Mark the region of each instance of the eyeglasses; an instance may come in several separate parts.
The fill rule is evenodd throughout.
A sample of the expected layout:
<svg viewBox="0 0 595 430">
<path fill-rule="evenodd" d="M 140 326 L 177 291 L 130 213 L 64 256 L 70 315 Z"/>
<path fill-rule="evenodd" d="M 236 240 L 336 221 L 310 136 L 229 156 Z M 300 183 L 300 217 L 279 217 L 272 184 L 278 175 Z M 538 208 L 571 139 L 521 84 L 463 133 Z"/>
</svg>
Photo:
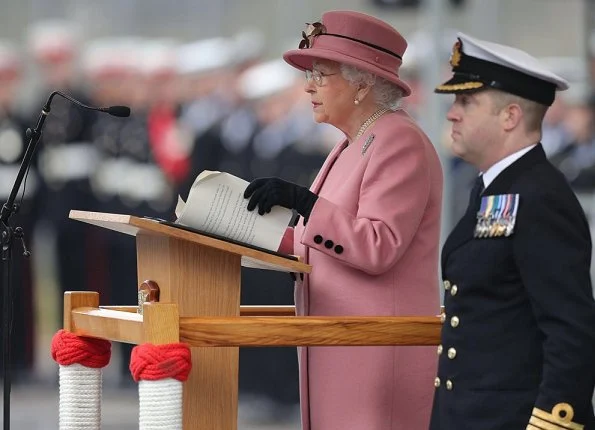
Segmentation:
<svg viewBox="0 0 595 430">
<path fill-rule="evenodd" d="M 318 70 L 306 70 L 305 73 L 305 78 L 307 83 L 309 83 L 313 80 L 315 84 L 319 87 L 323 85 L 323 78 L 328 76 L 332 76 L 338 74 L 338 72 L 336 73 L 331 73 L 327 74 L 323 73 Z"/>
</svg>

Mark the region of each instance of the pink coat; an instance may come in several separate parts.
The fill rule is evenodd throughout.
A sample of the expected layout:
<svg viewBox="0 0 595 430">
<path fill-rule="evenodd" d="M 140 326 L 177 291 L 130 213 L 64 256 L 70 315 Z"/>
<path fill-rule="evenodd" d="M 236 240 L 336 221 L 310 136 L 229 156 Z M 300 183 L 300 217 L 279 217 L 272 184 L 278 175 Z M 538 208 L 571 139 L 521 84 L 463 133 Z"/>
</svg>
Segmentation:
<svg viewBox="0 0 595 430">
<path fill-rule="evenodd" d="M 332 150 L 311 187 L 319 197 L 305 227 L 301 221 L 283 241 L 282 250 L 292 251 L 312 267 L 312 272 L 296 283 L 295 296 L 297 315 L 330 316 L 386 316 L 435 315 L 439 314 L 438 265 L 439 237 L 443 182 L 442 169 L 435 149 L 425 134 L 404 111 L 383 115 L 362 137 L 350 145 L 342 141 Z M 311 347 L 299 349 L 302 420 L 304 430 L 423 430 L 428 429 L 437 357 L 435 347 Z M 374 137 L 365 150 L 364 145 L 373 133 Z"/>
</svg>

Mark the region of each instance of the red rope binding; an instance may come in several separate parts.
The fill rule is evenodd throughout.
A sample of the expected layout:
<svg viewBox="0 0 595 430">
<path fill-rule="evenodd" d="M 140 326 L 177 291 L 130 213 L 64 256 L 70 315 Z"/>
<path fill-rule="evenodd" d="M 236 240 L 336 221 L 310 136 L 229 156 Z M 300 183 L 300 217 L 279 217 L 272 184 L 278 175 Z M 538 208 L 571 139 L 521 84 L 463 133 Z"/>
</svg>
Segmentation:
<svg viewBox="0 0 595 430">
<path fill-rule="evenodd" d="M 154 381 L 169 378 L 173 378 L 183 382 L 187 380 L 192 366 L 190 349 L 186 344 L 180 343 L 160 345 L 155 345 L 149 343 L 136 346 L 133 348 L 129 367 L 134 381 L 145 380 Z"/>
<path fill-rule="evenodd" d="M 111 344 L 109 341 L 102 339 L 78 336 L 74 334 L 61 329 L 54 335 L 51 345 L 51 354 L 53 359 L 59 364 L 65 366 L 75 364 L 80 364 L 86 367 L 93 368 L 101 368 L 108 365 L 111 357 Z"/>
</svg>

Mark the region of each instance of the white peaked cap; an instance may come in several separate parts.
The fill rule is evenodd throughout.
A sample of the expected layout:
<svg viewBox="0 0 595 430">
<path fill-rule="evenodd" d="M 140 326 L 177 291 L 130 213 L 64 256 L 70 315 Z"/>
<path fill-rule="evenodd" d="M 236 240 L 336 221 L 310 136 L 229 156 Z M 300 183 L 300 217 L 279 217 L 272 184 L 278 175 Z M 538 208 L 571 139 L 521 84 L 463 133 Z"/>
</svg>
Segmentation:
<svg viewBox="0 0 595 430">
<path fill-rule="evenodd" d="M 178 44 L 174 39 L 151 39 L 142 43 L 139 54 L 140 68 L 142 72 L 148 75 L 163 74 L 173 74 L 177 73 L 176 60 L 176 51 Z"/>
<path fill-rule="evenodd" d="M 254 100 L 268 97 L 283 91 L 289 88 L 294 84 L 299 72 L 285 63 L 286 62 L 281 59 L 261 63 L 251 67 L 242 73 L 239 79 L 240 91 L 244 98 L 250 100 Z"/>
<path fill-rule="evenodd" d="M 567 81 L 550 70 L 536 58 L 519 49 L 497 43 L 481 40 L 459 32 L 458 38 L 453 47 L 450 63 L 454 74 L 450 80 L 438 86 L 434 91 L 440 93 L 456 93 L 491 88 L 510 93 L 546 105 L 551 105 L 555 97 L 555 92 L 568 89 L 569 85 Z"/>
<path fill-rule="evenodd" d="M 466 54 L 471 56 L 498 64 L 548 82 L 555 84 L 558 90 L 564 90 L 568 89 L 568 82 L 563 78 L 555 74 L 544 66 L 538 59 L 519 49 L 512 47 L 482 40 L 474 38 L 463 33 L 458 33 L 458 37 L 464 42 L 464 50 Z"/>
<path fill-rule="evenodd" d="M 235 64 L 241 64 L 249 61 L 256 60 L 264 54 L 266 46 L 266 42 L 264 34 L 260 30 L 254 29 L 249 29 L 242 31 L 233 36 L 233 41 L 234 49 L 233 60 Z"/>
<path fill-rule="evenodd" d="M 16 70 L 20 69 L 22 64 L 21 62 L 22 60 L 20 55 L 14 44 L 8 40 L 0 39 L 0 70 Z"/>
<path fill-rule="evenodd" d="M 43 56 L 58 52 L 68 52 L 73 51 L 77 43 L 78 29 L 69 21 L 57 20 L 46 20 L 37 22 L 31 25 L 27 31 L 27 43 L 30 50 L 36 55 Z"/>
<path fill-rule="evenodd" d="M 233 45 L 232 41 L 221 37 L 207 39 L 201 40 L 179 46 L 177 50 L 177 64 L 178 72 L 182 74 L 201 74 L 221 69 L 231 65 L 233 56 Z"/>
<path fill-rule="evenodd" d="M 141 60 L 143 51 L 143 39 L 134 37 L 107 37 L 93 40 L 86 45 L 83 55 L 82 64 L 84 72 L 90 75 L 115 74 L 123 74 L 141 71 L 142 64 Z"/>
</svg>

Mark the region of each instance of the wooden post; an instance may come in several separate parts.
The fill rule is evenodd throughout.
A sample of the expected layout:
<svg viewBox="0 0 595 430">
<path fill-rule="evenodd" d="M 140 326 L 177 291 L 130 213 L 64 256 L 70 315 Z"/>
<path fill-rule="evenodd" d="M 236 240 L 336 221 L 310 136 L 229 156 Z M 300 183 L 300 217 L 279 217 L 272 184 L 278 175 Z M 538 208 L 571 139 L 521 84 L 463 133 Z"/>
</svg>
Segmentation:
<svg viewBox="0 0 595 430">
<path fill-rule="evenodd" d="M 175 238 L 164 236 L 137 234 L 138 280 L 153 279 L 160 287 L 160 302 L 177 304 L 180 317 L 201 316 L 239 316 L 240 294 L 240 256 Z M 217 348 L 192 347 L 192 371 L 184 387 L 183 410 L 185 430 L 200 429 L 237 430 L 239 348 Z M 152 308 L 146 305 L 143 312 Z"/>
<path fill-rule="evenodd" d="M 63 326 L 64 330 L 71 332 L 74 332 L 74 328 L 72 312 L 73 309 L 84 307 L 90 307 L 95 308 L 99 306 L 99 294 L 96 292 L 85 292 L 82 291 L 78 292 L 65 292 L 64 297 L 64 303 Z"/>
</svg>

